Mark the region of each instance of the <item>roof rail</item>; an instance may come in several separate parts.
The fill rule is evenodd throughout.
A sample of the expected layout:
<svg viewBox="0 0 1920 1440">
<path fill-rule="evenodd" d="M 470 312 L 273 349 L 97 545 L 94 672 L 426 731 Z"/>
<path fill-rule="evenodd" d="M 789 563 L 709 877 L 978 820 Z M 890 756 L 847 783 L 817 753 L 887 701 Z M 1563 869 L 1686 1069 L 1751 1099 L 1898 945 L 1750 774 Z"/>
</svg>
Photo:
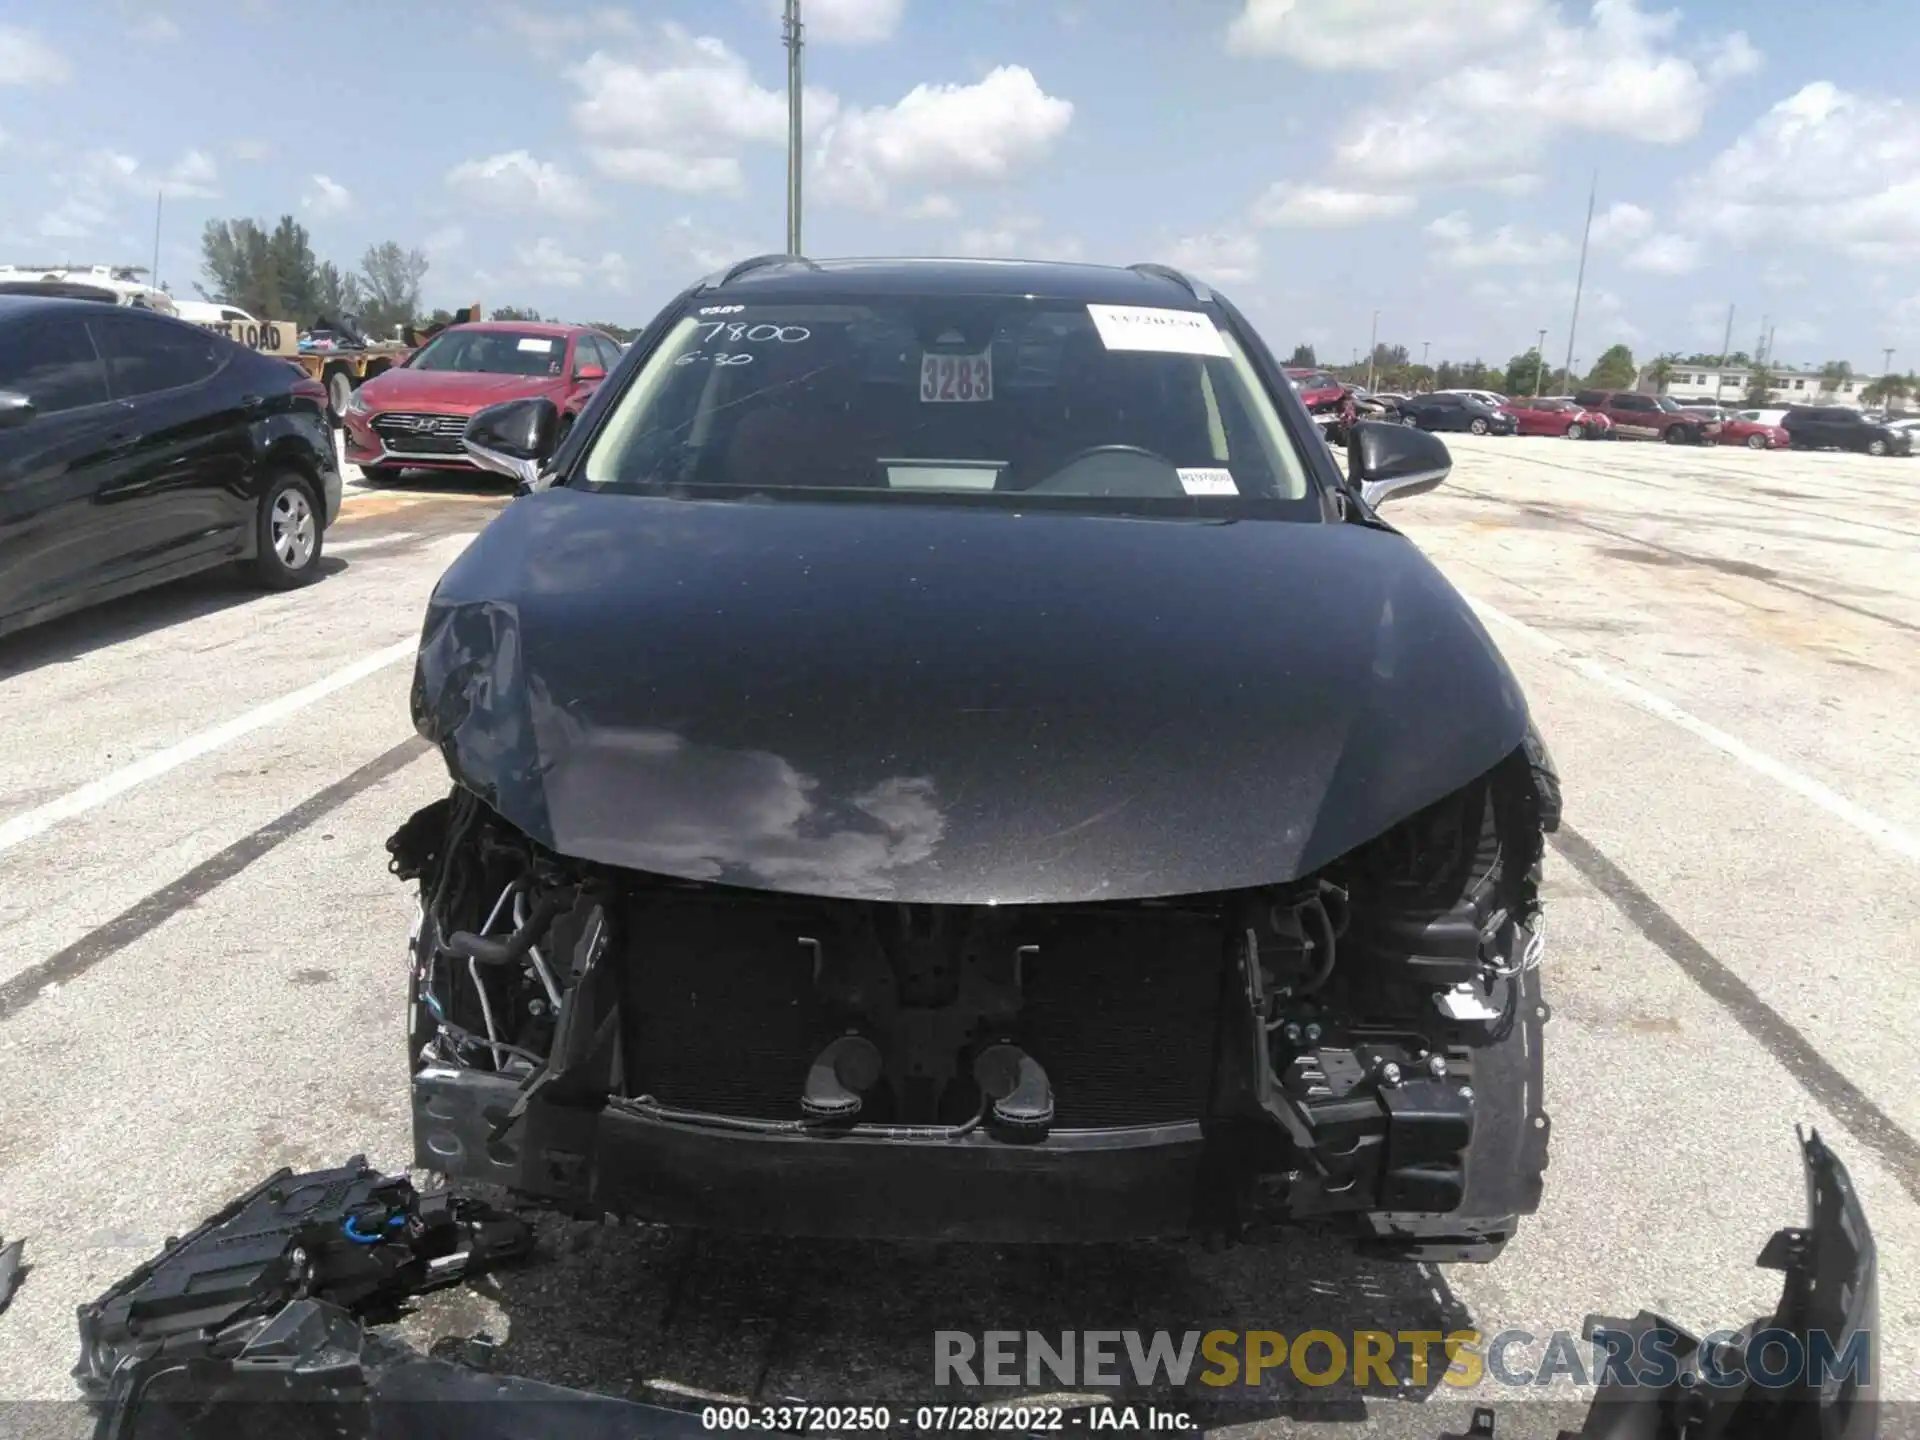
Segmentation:
<svg viewBox="0 0 1920 1440">
<path fill-rule="evenodd" d="M 1138 263 L 1127 267 L 1133 272 L 1167 280 L 1180 285 L 1192 294 L 1196 301 L 1204 304 L 1213 301 L 1212 292 L 1203 284 L 1175 268 L 1155 263 Z"/>
<path fill-rule="evenodd" d="M 794 264 L 817 270 L 818 266 L 812 261 L 803 256 L 783 253 L 768 253 L 744 259 L 721 271 L 717 271 L 702 281 L 700 288 L 704 290 L 724 285 L 751 271 L 773 265 Z"/>
</svg>

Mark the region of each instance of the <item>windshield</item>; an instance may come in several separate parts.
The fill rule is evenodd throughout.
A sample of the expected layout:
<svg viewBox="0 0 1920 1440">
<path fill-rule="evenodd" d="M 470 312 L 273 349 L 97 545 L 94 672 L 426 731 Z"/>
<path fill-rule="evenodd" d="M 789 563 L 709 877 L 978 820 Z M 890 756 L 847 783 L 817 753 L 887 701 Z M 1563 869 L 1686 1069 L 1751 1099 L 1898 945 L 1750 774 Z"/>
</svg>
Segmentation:
<svg viewBox="0 0 1920 1440">
<path fill-rule="evenodd" d="M 1340 388 L 1340 382 L 1329 375 L 1317 372 L 1294 377 L 1297 387 L 1303 390 L 1323 390 Z"/>
<path fill-rule="evenodd" d="M 1657 399 L 1658 407 L 1663 411 L 1670 413 L 1683 413 L 1683 407 L 1670 397 L 1662 396 Z"/>
<path fill-rule="evenodd" d="M 565 353 L 564 337 L 506 330 L 451 329 L 439 334 L 414 356 L 408 368 L 423 371 L 445 371 L 530 376 L 560 375 Z"/>
<path fill-rule="evenodd" d="M 1016 493 L 1106 501 L 1238 497 L 1300 501 L 1309 494 L 1305 466 L 1244 352 L 1202 312 L 1099 306 L 1020 295 L 778 302 L 712 307 L 678 321 L 616 404 L 584 460 L 585 485 L 616 490 L 682 486 L 967 494 Z"/>
</svg>

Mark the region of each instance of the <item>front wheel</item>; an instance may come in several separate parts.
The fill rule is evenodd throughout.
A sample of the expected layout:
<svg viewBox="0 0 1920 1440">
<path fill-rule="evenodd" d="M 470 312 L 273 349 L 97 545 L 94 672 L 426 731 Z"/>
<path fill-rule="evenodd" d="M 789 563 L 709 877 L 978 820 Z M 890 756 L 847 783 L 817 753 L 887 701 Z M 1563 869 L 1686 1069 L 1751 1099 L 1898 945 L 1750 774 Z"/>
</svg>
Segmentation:
<svg viewBox="0 0 1920 1440">
<path fill-rule="evenodd" d="M 344 424 L 343 417 L 355 391 L 351 375 L 345 369 L 336 369 L 327 375 L 325 383 L 328 399 L 330 421 L 336 428 Z"/>
<path fill-rule="evenodd" d="M 311 484 L 302 476 L 283 471 L 270 479 L 261 497 L 256 519 L 256 554 L 252 562 L 253 577 L 262 587 L 280 591 L 300 587 L 316 578 L 324 541 L 321 513 Z"/>
<path fill-rule="evenodd" d="M 1664 442 L 1671 445 L 1679 445 L 1688 443 L 1689 437 L 1685 427 L 1679 425 L 1669 426 L 1663 435 Z"/>
<path fill-rule="evenodd" d="M 1565 437 L 1572 440 L 1579 440 L 1585 437 L 1585 427 L 1577 421 L 1569 424 L 1565 432 Z"/>
<path fill-rule="evenodd" d="M 1474 435 L 1484 435 L 1488 433 L 1488 423 L 1484 418 L 1476 417 L 1470 422 L 1469 429 Z"/>
<path fill-rule="evenodd" d="M 1764 450 L 1767 445 L 1767 437 L 1758 433 L 1748 437 L 1745 442 L 1748 448 L 1756 450 Z"/>
<path fill-rule="evenodd" d="M 1886 455 L 1889 449 L 1885 440 L 1876 438 L 1870 441 L 1867 447 L 1867 453 L 1872 456 L 1880 457 Z"/>
</svg>

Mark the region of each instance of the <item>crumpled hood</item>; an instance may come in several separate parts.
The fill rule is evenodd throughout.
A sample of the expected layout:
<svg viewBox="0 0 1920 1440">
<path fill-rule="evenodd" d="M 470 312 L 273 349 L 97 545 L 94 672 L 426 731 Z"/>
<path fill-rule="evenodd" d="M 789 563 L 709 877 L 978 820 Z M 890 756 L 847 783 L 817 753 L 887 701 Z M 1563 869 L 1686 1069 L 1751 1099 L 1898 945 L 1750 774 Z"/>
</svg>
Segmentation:
<svg viewBox="0 0 1920 1440">
<path fill-rule="evenodd" d="M 1357 525 L 1256 521 L 1221 524 L 872 503 L 681 501 L 554 489 L 514 501 L 444 574 L 429 607 L 411 696 L 416 727 L 442 750 L 452 775 L 535 839 L 569 856 L 682 877 L 813 894 L 932 903 L 1045 902 L 1171 895 L 1275 882 L 1306 874 L 1486 771 L 1523 740 L 1526 704 L 1494 645 L 1462 600 L 1404 536 Z"/>
<path fill-rule="evenodd" d="M 559 377 L 548 377 L 448 371 L 418 371 L 395 368 L 367 382 L 362 388 L 371 409 L 384 410 L 414 407 L 454 410 L 474 410 L 503 400 L 547 394 L 559 383 Z"/>
</svg>

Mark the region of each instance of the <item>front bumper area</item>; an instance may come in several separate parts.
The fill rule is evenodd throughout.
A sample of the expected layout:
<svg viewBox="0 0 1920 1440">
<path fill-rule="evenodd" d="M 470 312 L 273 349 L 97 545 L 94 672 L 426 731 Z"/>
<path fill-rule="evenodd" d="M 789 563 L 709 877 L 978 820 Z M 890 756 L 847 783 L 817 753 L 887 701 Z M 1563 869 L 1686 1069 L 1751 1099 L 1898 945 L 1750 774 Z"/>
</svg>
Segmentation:
<svg viewBox="0 0 1920 1440">
<path fill-rule="evenodd" d="M 348 410 L 343 421 L 344 453 L 347 461 L 363 468 L 422 469 L 460 471 L 473 471 L 477 469 L 458 442 L 457 434 L 442 448 L 431 449 L 415 448 L 384 436 L 374 426 L 387 417 L 387 412 L 358 413 Z M 463 427 L 468 416 L 450 414 L 440 418 Z M 410 418 L 419 412 L 406 412 Z"/>
<path fill-rule="evenodd" d="M 507 1138 L 492 1138 L 518 1098 L 515 1081 L 477 1072 L 432 1068 L 414 1075 L 415 1164 L 451 1177 L 493 1183 L 585 1213 L 629 1213 L 655 1223 L 706 1227 L 738 1233 L 899 1240 L 945 1240 L 995 1243 L 1105 1241 L 1186 1235 L 1204 1221 L 1218 1198 L 1207 1194 L 1210 1148 L 1199 1124 L 1056 1132 L 1032 1144 L 1006 1144 L 980 1131 L 954 1139 L 893 1139 L 860 1135 L 759 1134 L 667 1122 L 612 1106 L 588 1109 L 534 1103 Z"/>
</svg>

